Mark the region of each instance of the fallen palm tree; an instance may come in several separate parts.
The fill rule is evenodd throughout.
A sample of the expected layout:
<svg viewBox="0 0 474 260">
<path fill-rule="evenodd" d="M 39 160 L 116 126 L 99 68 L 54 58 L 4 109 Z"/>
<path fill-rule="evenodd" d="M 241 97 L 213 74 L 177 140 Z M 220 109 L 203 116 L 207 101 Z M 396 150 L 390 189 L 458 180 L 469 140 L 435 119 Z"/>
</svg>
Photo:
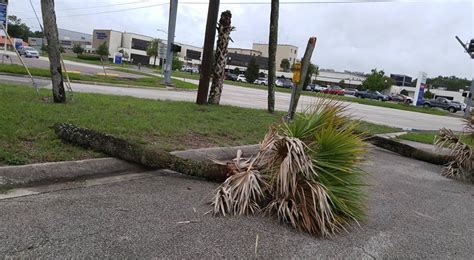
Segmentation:
<svg viewBox="0 0 474 260">
<path fill-rule="evenodd" d="M 364 196 L 361 189 L 364 184 L 363 177 L 364 173 L 359 167 L 365 150 L 361 136 L 354 133 L 355 123 L 343 115 L 344 107 L 339 103 L 329 100 L 323 100 L 304 113 L 298 115 L 295 120 L 272 127 L 260 145 L 258 154 L 250 158 L 242 159 L 239 153 L 234 161 L 235 167 L 234 173 L 217 189 L 213 203 L 215 214 L 245 215 L 263 211 L 275 215 L 283 222 L 291 224 L 295 228 L 316 235 L 328 236 L 344 230 L 353 223 L 357 223 L 364 215 Z"/>
<path fill-rule="evenodd" d="M 203 178 L 214 181 L 223 181 L 227 178 L 229 170 L 228 166 L 202 162 L 198 162 L 191 160 L 185 159 L 175 156 L 164 150 L 159 148 L 133 143 L 111 135 L 100 133 L 90 129 L 82 128 L 69 124 L 60 123 L 54 125 L 54 129 L 59 138 L 66 142 L 86 148 L 128 161 L 140 164 L 147 167 L 159 169 L 170 169 L 185 174 Z"/>
<path fill-rule="evenodd" d="M 291 224 L 294 228 L 316 235 L 327 236 L 340 232 L 363 218 L 365 210 L 362 188 L 365 185 L 363 179 L 364 172 L 359 168 L 365 149 L 361 135 L 355 133 L 356 123 L 344 114 L 345 107 L 336 101 L 321 99 L 318 103 L 288 123 L 284 122 L 272 126 L 261 143 L 258 153 L 250 158 L 241 158 L 241 153 L 231 162 L 199 162 L 180 158 L 158 148 L 137 144 L 109 135 L 67 124 L 56 124 L 54 128 L 58 136 L 64 141 L 149 167 L 170 169 L 186 174 L 224 183 L 217 189 L 213 204 L 215 213 L 240 215 L 251 214 L 263 211 L 275 215 L 283 222 Z"/>
</svg>

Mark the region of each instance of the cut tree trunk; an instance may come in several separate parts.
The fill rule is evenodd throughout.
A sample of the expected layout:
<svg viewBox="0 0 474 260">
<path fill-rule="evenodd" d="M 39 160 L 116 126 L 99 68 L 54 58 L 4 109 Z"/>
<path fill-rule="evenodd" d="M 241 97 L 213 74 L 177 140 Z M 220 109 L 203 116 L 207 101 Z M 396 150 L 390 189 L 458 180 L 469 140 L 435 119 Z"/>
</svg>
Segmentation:
<svg viewBox="0 0 474 260">
<path fill-rule="evenodd" d="M 64 86 L 61 64 L 61 57 L 59 41 L 58 36 L 58 29 L 56 21 L 56 17 L 54 9 L 54 0 L 41 0 L 41 5 L 43 21 L 44 33 L 47 40 L 48 48 L 48 55 L 50 63 L 50 68 L 52 83 L 53 99 L 55 103 L 66 103 L 66 96 Z"/>
<path fill-rule="evenodd" d="M 210 104 L 219 104 L 220 102 L 225 74 L 226 58 L 228 50 L 228 45 L 232 29 L 231 22 L 231 12 L 227 10 L 228 11 L 223 12 L 219 21 L 217 46 L 216 48 L 215 63 L 212 81 L 208 102 Z"/>
<path fill-rule="evenodd" d="M 278 37 L 278 30 L 279 8 L 279 0 L 272 0 L 271 3 L 270 26 L 269 31 L 269 47 L 268 55 L 269 53 L 268 62 L 268 106 L 267 108 L 269 113 L 274 113 L 275 105 L 275 83 L 276 77 L 275 79 L 276 67 L 276 56 Z"/>
<path fill-rule="evenodd" d="M 54 129 L 58 137 L 64 141 L 85 148 L 89 148 L 95 151 L 99 152 L 131 162 L 137 163 L 147 167 L 159 169 L 170 169 L 184 174 L 203 178 L 214 181 L 223 182 L 228 176 L 229 170 L 228 166 L 190 160 L 177 157 L 162 149 L 133 143 L 123 139 L 84 128 L 77 127 L 73 125 L 60 123 L 54 125 Z"/>
</svg>

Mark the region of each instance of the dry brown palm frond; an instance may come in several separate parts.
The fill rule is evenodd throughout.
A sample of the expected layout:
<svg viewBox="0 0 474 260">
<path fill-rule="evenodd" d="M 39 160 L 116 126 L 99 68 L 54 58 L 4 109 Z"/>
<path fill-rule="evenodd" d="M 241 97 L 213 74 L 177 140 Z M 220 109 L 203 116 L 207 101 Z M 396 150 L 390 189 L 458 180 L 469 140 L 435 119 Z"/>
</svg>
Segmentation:
<svg viewBox="0 0 474 260">
<path fill-rule="evenodd" d="M 473 150 L 471 146 L 462 142 L 459 137 L 456 136 L 452 130 L 442 128 L 439 133 L 435 140 L 435 145 L 439 148 L 446 147 L 451 150 L 451 156 L 453 157 L 453 161 L 443 168 L 442 175 L 451 178 L 461 178 L 469 177 L 468 174 L 472 175 L 473 165 L 472 159 L 473 157 Z"/>
</svg>

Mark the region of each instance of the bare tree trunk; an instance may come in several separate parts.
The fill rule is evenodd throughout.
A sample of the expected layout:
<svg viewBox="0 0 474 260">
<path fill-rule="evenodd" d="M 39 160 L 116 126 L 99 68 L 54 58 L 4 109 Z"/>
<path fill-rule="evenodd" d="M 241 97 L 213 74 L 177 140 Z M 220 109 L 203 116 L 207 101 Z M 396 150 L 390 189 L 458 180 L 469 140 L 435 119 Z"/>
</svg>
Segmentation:
<svg viewBox="0 0 474 260">
<path fill-rule="evenodd" d="M 184 159 L 177 157 L 162 149 L 151 147 L 130 142 L 123 139 L 84 128 L 80 128 L 70 124 L 55 124 L 54 129 L 59 138 L 66 142 L 86 148 L 128 161 L 140 164 L 144 166 L 159 169 L 170 169 L 188 175 L 204 178 L 209 180 L 222 182 L 228 177 L 228 173 L 232 170 L 226 165 L 221 165 Z"/>
<path fill-rule="evenodd" d="M 41 0 L 41 5 L 43 21 L 44 33 L 47 40 L 48 48 L 48 53 L 50 64 L 50 69 L 52 81 L 53 99 L 55 103 L 66 103 L 66 96 L 65 92 L 63 79 L 61 65 L 61 57 L 59 41 L 58 36 L 58 29 L 56 21 L 56 17 L 54 9 L 54 0 Z"/>
<path fill-rule="evenodd" d="M 275 82 L 276 64 L 275 64 L 278 40 L 278 30 L 279 8 L 279 0 L 272 0 L 271 3 L 270 26 L 269 31 L 269 48 L 268 55 L 269 53 L 268 62 L 268 112 L 273 113 L 275 108 Z"/>
<path fill-rule="evenodd" d="M 227 10 L 221 14 L 218 30 L 218 37 L 216 51 L 215 60 L 215 64 L 212 81 L 210 93 L 208 101 L 209 104 L 219 104 L 222 92 L 224 78 L 225 72 L 226 61 L 226 57 L 228 50 L 228 45 L 230 37 L 230 33 L 233 29 L 231 25 L 231 12 Z"/>
<path fill-rule="evenodd" d="M 304 83 L 306 76 L 310 63 L 312 54 L 316 44 L 316 37 L 311 37 L 308 41 L 308 42 L 302 62 L 300 77 L 300 79 L 297 85 L 295 86 L 296 88 L 293 99 L 290 103 L 290 107 L 288 117 L 289 119 L 293 119 L 294 115 L 296 111 L 299 100 L 300 95 L 304 85 Z"/>
</svg>

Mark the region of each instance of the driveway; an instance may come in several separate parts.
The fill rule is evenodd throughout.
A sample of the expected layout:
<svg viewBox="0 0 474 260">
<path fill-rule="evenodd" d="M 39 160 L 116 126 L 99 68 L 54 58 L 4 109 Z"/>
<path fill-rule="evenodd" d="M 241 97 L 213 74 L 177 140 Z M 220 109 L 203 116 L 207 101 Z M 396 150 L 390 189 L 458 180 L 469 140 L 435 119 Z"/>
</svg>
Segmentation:
<svg viewBox="0 0 474 260">
<path fill-rule="evenodd" d="M 276 219 L 264 216 L 214 217 L 205 213 L 211 209 L 208 203 L 217 184 L 196 179 L 174 175 L 166 176 L 159 171 L 148 173 L 144 176 L 106 184 L 70 189 L 65 184 L 57 191 L 22 197 L 0 200 L 0 255 L 9 258 L 83 258 L 87 257 L 106 258 L 240 258 L 248 258 L 256 256 L 267 258 L 337 258 L 360 259 L 385 258 L 446 258 L 469 259 L 474 255 L 474 206 L 472 185 L 457 182 L 440 176 L 440 167 L 406 158 L 376 148 L 368 154 L 368 162 L 363 168 L 368 171 L 368 216 L 366 221 L 348 233 L 340 234 L 331 239 L 315 238 L 278 223 Z"/>
</svg>

